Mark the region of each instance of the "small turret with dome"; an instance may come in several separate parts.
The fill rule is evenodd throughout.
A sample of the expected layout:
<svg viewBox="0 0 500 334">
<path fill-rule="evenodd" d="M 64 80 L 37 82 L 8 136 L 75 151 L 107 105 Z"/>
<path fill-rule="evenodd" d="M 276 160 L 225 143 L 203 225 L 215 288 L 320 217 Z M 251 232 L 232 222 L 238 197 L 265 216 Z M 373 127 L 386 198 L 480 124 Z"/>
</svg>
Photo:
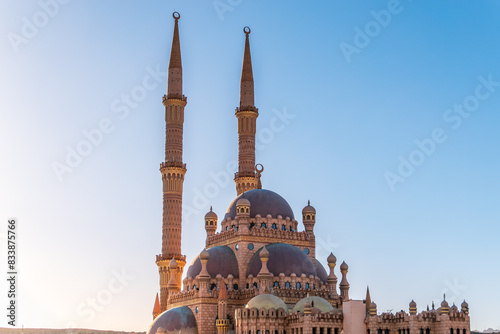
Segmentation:
<svg viewBox="0 0 500 334">
<path fill-rule="evenodd" d="M 241 197 L 236 203 L 236 216 L 239 217 L 243 217 L 247 218 L 250 217 L 250 212 L 251 202 L 247 199 L 245 197 L 245 193 L 243 193 Z"/>
<path fill-rule="evenodd" d="M 308 205 L 303 208 L 302 213 L 303 222 L 306 232 L 311 236 L 309 237 L 314 237 L 314 232 L 313 234 L 315 224 L 316 222 L 315 218 L 316 214 L 316 211 L 314 207 L 310 205 L 310 201 L 308 199 Z"/>
<path fill-rule="evenodd" d="M 417 305 L 415 301 L 413 299 L 409 304 L 409 311 L 410 315 L 416 315 L 417 313 Z"/>
<path fill-rule="evenodd" d="M 207 235 L 214 235 L 217 229 L 217 225 L 218 217 L 216 213 L 212 211 L 212 205 L 209 212 L 205 215 L 205 228 Z"/>
</svg>

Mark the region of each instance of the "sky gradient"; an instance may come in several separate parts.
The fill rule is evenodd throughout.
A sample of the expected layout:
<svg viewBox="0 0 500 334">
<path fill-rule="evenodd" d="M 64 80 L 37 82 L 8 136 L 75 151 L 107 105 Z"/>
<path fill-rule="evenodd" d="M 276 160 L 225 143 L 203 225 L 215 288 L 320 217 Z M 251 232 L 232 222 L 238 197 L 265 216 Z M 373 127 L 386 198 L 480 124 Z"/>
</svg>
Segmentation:
<svg viewBox="0 0 500 334">
<path fill-rule="evenodd" d="M 500 3 L 493 1 L 327 1 L 303 2 L 246 0 L 170 1 L 7 1 L 0 3 L 0 157 L 0 241 L 4 245 L 8 217 L 19 219 L 19 323 L 27 327 L 74 327 L 143 331 L 151 324 L 154 299 L 159 287 L 155 255 L 161 252 L 162 183 L 158 165 L 164 160 L 165 123 L 162 97 L 166 90 L 166 75 L 173 29 L 172 11 L 178 11 L 184 79 L 184 94 L 188 97 L 184 127 L 184 160 L 188 168 L 184 185 L 184 215 L 182 249 L 189 263 L 203 249 L 205 234 L 203 218 L 211 204 L 220 219 L 236 194 L 232 166 L 237 159 L 237 136 L 234 109 L 239 105 L 239 84 L 244 42 L 243 26 L 249 26 L 255 86 L 255 104 L 259 108 L 256 161 L 263 164 L 262 186 L 281 194 L 290 204 L 297 218 L 309 199 L 317 211 L 317 256 L 324 266 L 329 252 L 349 265 L 350 297 L 363 300 L 368 285 L 379 312 L 407 310 L 410 301 L 415 299 L 419 312 L 433 302 L 439 305 L 445 292 L 449 303 L 469 302 L 472 329 L 500 328 L 497 308 L 500 247 L 500 157 L 500 64 Z M 0 293 L 5 304 L 6 281 L 0 280 Z M 0 259 L 5 264 L 7 247 L 1 246 Z M 73 154 L 78 151 L 86 153 L 78 159 Z"/>
</svg>

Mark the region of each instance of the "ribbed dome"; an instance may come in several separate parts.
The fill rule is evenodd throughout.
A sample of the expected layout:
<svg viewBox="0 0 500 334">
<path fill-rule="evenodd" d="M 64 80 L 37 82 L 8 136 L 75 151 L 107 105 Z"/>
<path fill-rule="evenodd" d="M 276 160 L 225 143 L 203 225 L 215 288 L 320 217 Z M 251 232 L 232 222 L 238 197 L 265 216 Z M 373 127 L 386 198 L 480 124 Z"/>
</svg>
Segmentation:
<svg viewBox="0 0 500 334">
<path fill-rule="evenodd" d="M 280 215 L 284 218 L 289 217 L 294 220 L 294 215 L 292 209 L 285 199 L 278 194 L 272 191 L 264 189 L 254 189 L 244 193 L 244 198 L 250 202 L 250 217 L 253 218 L 258 214 L 265 218 L 269 214 L 275 218 Z M 233 220 L 236 216 L 236 203 L 242 196 L 241 194 L 230 204 L 226 212 L 224 219 L 231 217 Z"/>
<path fill-rule="evenodd" d="M 211 207 L 209 212 L 207 213 L 206 213 L 205 217 L 206 221 L 208 219 L 216 219 L 218 218 L 216 213 L 212 211 L 212 207 Z"/>
<path fill-rule="evenodd" d="M 182 306 L 184 307 L 179 307 L 168 310 L 160 314 L 153 322 L 147 332 L 147 334 L 172 333 L 194 334 L 198 334 L 197 323 L 194 315 L 190 308 L 186 306 Z"/>
<path fill-rule="evenodd" d="M 212 278 L 216 278 L 217 274 L 221 274 L 224 278 L 231 274 L 235 278 L 239 278 L 238 263 L 236 257 L 232 249 L 227 246 L 217 246 L 211 248 L 207 250 L 209 257 L 207 264 L 207 270 Z M 186 277 L 190 277 L 195 278 L 200 273 L 202 268 L 200 259 L 198 255 L 193 261 L 189 267 L 187 272 Z"/>
<path fill-rule="evenodd" d="M 312 213 L 310 214 L 315 214 L 316 212 L 315 208 L 314 207 L 310 205 L 310 201 L 308 201 L 308 205 L 303 208 L 302 213 L 303 214 Z"/>
<path fill-rule="evenodd" d="M 262 294 L 253 298 L 249 301 L 245 307 L 248 309 L 252 308 L 256 308 L 259 309 L 264 308 L 268 311 L 271 307 L 277 310 L 279 308 L 283 308 L 285 312 L 288 312 L 288 309 L 286 305 L 283 300 L 276 296 L 269 294 Z"/>
<path fill-rule="evenodd" d="M 265 246 L 269 254 L 269 259 L 267 265 L 269 272 L 278 277 L 281 272 L 288 276 L 294 273 L 299 277 L 301 274 L 317 276 L 316 270 L 313 263 L 307 255 L 297 247 L 283 243 L 273 243 Z M 260 258 L 260 254 L 261 248 L 253 255 L 249 262 L 247 270 L 247 276 L 251 274 L 255 277 L 257 276 L 262 266 Z"/>
<path fill-rule="evenodd" d="M 309 302 L 311 306 L 318 309 L 322 312 L 329 312 L 333 310 L 334 308 L 328 301 L 320 297 L 316 296 L 309 296 Z M 301 299 L 294 307 L 291 313 L 295 313 L 299 312 L 303 314 L 305 305 L 308 301 L 308 297 Z"/>
</svg>

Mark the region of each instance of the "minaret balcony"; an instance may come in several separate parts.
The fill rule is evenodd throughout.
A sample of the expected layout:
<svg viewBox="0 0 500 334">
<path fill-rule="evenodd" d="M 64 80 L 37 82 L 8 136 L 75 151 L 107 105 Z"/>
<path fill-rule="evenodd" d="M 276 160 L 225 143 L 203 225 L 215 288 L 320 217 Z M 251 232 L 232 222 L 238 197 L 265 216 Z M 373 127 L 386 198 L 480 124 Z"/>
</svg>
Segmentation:
<svg viewBox="0 0 500 334">
<path fill-rule="evenodd" d="M 167 95 L 164 95 L 163 98 L 163 103 L 164 103 L 168 100 L 180 100 L 186 102 L 187 102 L 187 97 L 182 94 L 171 93 Z"/>
<path fill-rule="evenodd" d="M 160 166 L 160 169 L 171 167 L 174 167 L 186 169 L 186 164 L 182 162 L 172 161 L 168 161 L 166 162 L 162 162 Z"/>
<path fill-rule="evenodd" d="M 250 111 L 258 113 L 258 108 L 254 106 L 241 106 L 238 108 L 236 108 L 236 113 L 240 112 L 249 111 Z"/>
</svg>

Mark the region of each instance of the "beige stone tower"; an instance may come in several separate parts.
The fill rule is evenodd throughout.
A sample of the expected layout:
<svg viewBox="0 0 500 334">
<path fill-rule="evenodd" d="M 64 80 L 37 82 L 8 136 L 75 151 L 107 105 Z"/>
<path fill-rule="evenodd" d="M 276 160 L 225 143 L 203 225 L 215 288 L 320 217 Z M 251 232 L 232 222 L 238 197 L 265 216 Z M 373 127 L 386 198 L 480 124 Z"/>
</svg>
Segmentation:
<svg viewBox="0 0 500 334">
<path fill-rule="evenodd" d="M 238 163 L 238 171 L 235 175 L 236 190 L 238 195 L 248 190 L 257 189 L 259 181 L 255 171 L 255 145 L 256 123 L 258 115 L 258 110 L 254 104 L 254 85 L 249 40 L 250 28 L 245 26 L 244 31 L 246 36 L 240 90 L 240 106 L 236 110 L 235 114 L 238 121 L 238 140 L 239 144 Z"/>
<path fill-rule="evenodd" d="M 162 254 L 157 256 L 156 262 L 159 268 L 160 280 L 160 306 L 163 313 L 168 307 L 169 290 L 180 290 L 182 273 L 186 262 L 185 255 L 181 254 L 182 205 L 183 183 L 187 165 L 182 162 L 184 109 L 188 99 L 182 93 L 182 70 L 178 23 L 180 17 L 179 13 L 174 12 L 175 25 L 172 44 L 168 74 L 167 94 L 163 98 L 163 103 L 165 107 L 166 134 L 165 151 L 165 162 L 161 163 L 160 169 L 163 183 L 163 212 L 162 235 Z M 176 282 L 171 282 L 171 271 L 169 264 L 173 258 L 176 262 L 175 273 Z M 178 285 L 173 288 L 172 283 Z"/>
</svg>

